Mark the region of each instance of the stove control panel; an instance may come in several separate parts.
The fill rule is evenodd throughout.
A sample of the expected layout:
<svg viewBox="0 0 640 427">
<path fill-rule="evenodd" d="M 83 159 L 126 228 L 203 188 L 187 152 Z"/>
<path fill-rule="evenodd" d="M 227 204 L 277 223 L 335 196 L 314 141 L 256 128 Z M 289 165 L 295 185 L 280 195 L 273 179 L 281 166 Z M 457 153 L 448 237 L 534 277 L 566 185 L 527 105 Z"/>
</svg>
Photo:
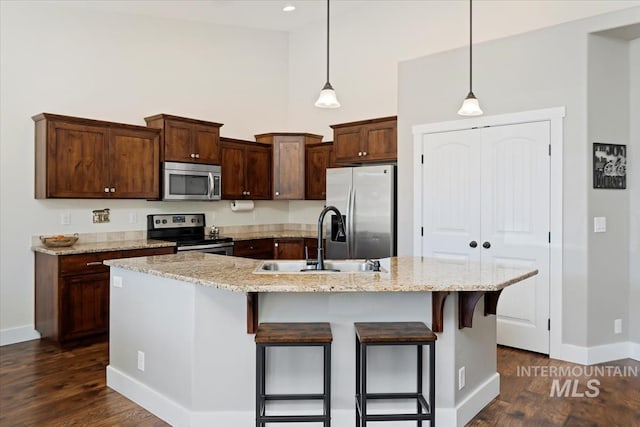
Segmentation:
<svg viewBox="0 0 640 427">
<path fill-rule="evenodd" d="M 147 220 L 148 230 L 167 228 L 183 228 L 188 227 L 192 228 L 205 226 L 205 214 L 157 214 L 153 215 L 148 215 Z"/>
</svg>

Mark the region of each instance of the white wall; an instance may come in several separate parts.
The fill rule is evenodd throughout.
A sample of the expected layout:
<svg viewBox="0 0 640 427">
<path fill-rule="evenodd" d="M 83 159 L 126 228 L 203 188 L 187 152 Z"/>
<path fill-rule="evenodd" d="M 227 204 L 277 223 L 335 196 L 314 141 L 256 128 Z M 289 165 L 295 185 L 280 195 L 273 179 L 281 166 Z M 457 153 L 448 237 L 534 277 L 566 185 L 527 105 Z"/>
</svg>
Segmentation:
<svg viewBox="0 0 640 427">
<path fill-rule="evenodd" d="M 640 345 L 640 306 L 640 258 L 640 120 L 637 120 L 640 116 L 640 38 L 629 42 L 630 90 L 630 107 L 629 111 L 630 123 L 630 141 L 633 141 L 633 148 L 628 151 L 628 166 L 627 187 L 630 194 L 630 245 L 629 260 L 630 271 L 629 326 L 629 336 L 630 340 Z"/>
<path fill-rule="evenodd" d="M 593 316 L 602 319 L 601 314 L 588 311 L 588 302 L 590 297 L 588 255 L 589 248 L 587 236 L 590 229 L 587 193 L 591 185 L 590 145 L 587 130 L 587 34 L 599 30 L 640 22 L 640 7 L 626 11 L 575 22 L 490 42 L 474 45 L 474 90 L 486 115 L 532 110 L 560 106 L 566 106 L 566 116 L 564 122 L 564 195 L 563 218 L 564 227 L 563 276 L 563 341 L 581 346 L 595 343 L 587 328 L 587 318 Z M 467 90 L 467 49 L 458 49 L 401 63 L 399 67 L 398 136 L 401 141 L 411 141 L 411 125 L 458 119 L 456 112 Z M 410 144 L 399 144 L 399 185 L 407 191 L 400 193 L 399 204 L 405 208 L 399 212 L 399 252 L 409 252 L 411 247 L 412 213 L 413 209 L 410 197 L 413 179 L 411 169 L 412 154 Z M 612 297 L 618 306 L 627 306 L 628 293 L 621 293 Z M 613 337 L 612 326 L 605 339 L 621 340 Z M 624 232 L 628 233 L 628 225 L 621 224 Z"/>
<path fill-rule="evenodd" d="M 623 296 L 629 294 L 629 190 L 594 189 L 591 182 L 593 165 L 592 143 L 626 144 L 628 149 L 635 149 L 629 138 L 629 54 L 628 41 L 591 33 L 588 37 L 587 93 L 588 119 L 587 170 L 588 206 L 587 220 L 588 232 L 588 311 L 587 324 L 589 345 L 599 345 L 628 339 L 627 330 L 621 335 L 614 335 L 614 319 L 621 319 L 624 326 L 628 323 L 628 307 Z M 594 233 L 592 222 L 593 217 L 606 217 L 608 230 L 604 233 Z"/>
<path fill-rule="evenodd" d="M 113 14 L 76 8 L 52 7 L 45 2 L 27 3 L 3 1 L 1 15 L 1 114 L 0 135 L 1 165 L 0 331 L 23 327 L 33 330 L 33 256 L 30 249 L 31 235 L 57 233 L 141 230 L 146 229 L 145 214 L 161 212 L 206 212 L 208 224 L 287 223 L 289 212 L 288 202 L 257 202 L 254 212 L 231 213 L 228 202 L 202 203 L 175 203 L 114 200 L 34 200 L 34 126 L 31 115 L 47 112 L 143 125 L 145 116 L 167 113 L 224 123 L 220 133 L 225 136 L 252 140 L 254 133 L 277 130 L 285 125 L 288 75 L 288 34 L 281 32 L 253 30 L 198 23 Z M 91 224 L 91 209 L 112 208 L 111 224 Z M 59 217 L 60 212 L 71 212 L 71 225 L 61 227 Z M 128 224 L 128 212 L 137 212 L 137 224 Z"/>
</svg>

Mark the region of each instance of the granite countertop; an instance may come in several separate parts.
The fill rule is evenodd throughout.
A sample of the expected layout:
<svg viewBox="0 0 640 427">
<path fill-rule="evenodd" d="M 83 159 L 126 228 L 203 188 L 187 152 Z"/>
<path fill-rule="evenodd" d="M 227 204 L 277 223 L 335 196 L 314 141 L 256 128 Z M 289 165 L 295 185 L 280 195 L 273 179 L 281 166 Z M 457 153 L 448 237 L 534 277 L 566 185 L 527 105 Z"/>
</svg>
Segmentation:
<svg viewBox="0 0 640 427">
<path fill-rule="evenodd" d="M 262 261 L 235 257 L 191 252 L 171 255 L 108 260 L 103 263 L 111 266 L 171 279 L 237 292 L 378 292 L 495 291 L 537 274 L 537 270 L 499 267 L 495 265 L 470 262 L 449 262 L 433 259 L 417 257 L 396 257 L 380 260 L 388 272 L 305 274 L 255 274 L 254 271 Z"/>
<path fill-rule="evenodd" d="M 65 255 L 71 255 L 89 253 L 94 253 L 112 251 L 140 249 L 146 249 L 166 247 L 175 247 L 175 242 L 155 240 L 137 239 L 113 240 L 94 242 L 82 242 L 82 238 L 77 243 L 70 247 L 50 248 L 40 245 L 34 245 L 31 247 L 32 251 L 58 256 Z"/>
</svg>

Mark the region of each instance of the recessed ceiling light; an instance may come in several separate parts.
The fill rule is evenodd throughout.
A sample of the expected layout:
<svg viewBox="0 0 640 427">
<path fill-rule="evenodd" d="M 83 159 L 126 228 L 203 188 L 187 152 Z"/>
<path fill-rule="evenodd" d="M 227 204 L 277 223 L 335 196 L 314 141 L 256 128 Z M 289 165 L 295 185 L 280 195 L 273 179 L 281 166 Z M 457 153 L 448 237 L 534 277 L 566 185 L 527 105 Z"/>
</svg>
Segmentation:
<svg viewBox="0 0 640 427">
<path fill-rule="evenodd" d="M 285 12 L 291 12 L 295 10 L 296 8 L 295 6 L 291 4 L 288 4 L 284 6 L 282 10 Z"/>
</svg>

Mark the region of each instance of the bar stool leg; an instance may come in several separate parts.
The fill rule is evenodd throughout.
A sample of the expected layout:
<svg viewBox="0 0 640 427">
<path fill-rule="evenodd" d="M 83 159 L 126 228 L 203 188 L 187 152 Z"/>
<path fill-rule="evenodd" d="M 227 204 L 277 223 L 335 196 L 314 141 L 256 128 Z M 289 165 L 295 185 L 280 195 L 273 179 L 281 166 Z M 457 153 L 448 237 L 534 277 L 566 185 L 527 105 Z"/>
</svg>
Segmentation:
<svg viewBox="0 0 640 427">
<path fill-rule="evenodd" d="M 436 381 L 435 362 L 435 341 L 429 344 L 429 364 L 430 368 L 429 389 L 430 387 L 429 396 L 429 401 L 431 417 L 430 427 L 435 427 L 435 385 Z"/>
<path fill-rule="evenodd" d="M 331 348 L 329 344 L 325 344 L 324 346 L 324 396 L 325 416 L 324 427 L 330 427 L 331 413 Z"/>
<path fill-rule="evenodd" d="M 358 409 L 361 404 L 361 394 L 360 371 L 360 344 L 357 334 L 355 337 L 355 358 L 356 362 L 355 375 L 356 396 L 355 425 L 357 427 L 361 427 L 361 418 Z"/>
<path fill-rule="evenodd" d="M 423 383 L 423 345 L 417 345 L 417 393 L 422 395 Z M 417 398 L 417 414 L 422 414 L 422 405 Z M 418 419 L 417 422 L 417 427 L 422 427 L 422 420 Z"/>
<path fill-rule="evenodd" d="M 261 419 L 264 402 L 265 388 L 265 347 L 260 344 L 256 344 L 256 391 L 257 389 L 256 398 L 256 427 L 264 427 L 264 424 Z"/>
<path fill-rule="evenodd" d="M 367 391 L 367 344 L 361 344 L 361 381 L 362 385 L 361 390 L 361 400 L 362 404 L 361 407 L 363 416 L 362 419 L 362 427 L 366 427 L 367 423 L 367 397 L 366 399 Z"/>
</svg>

